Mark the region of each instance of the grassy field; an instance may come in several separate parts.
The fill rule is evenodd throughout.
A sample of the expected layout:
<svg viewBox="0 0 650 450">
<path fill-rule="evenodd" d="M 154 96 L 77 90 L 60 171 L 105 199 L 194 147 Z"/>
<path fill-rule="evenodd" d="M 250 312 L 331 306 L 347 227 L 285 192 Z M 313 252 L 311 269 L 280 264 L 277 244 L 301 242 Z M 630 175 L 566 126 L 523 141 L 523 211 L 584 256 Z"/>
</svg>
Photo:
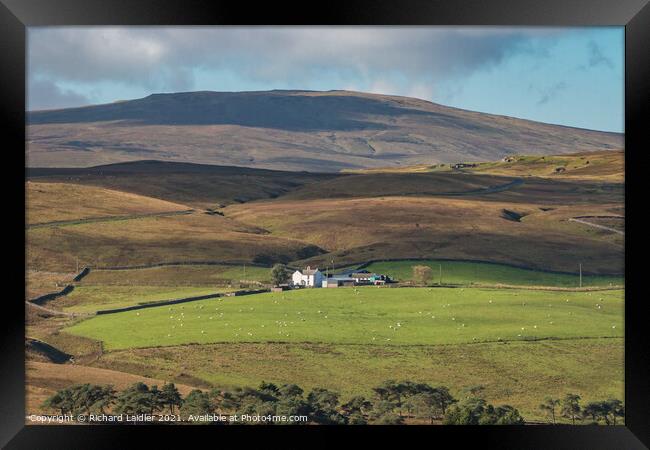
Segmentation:
<svg viewBox="0 0 650 450">
<path fill-rule="evenodd" d="M 596 151 L 562 155 L 513 155 L 504 160 L 491 162 L 475 162 L 476 166 L 462 169 L 465 173 L 469 172 L 505 176 L 518 176 L 551 178 L 558 181 L 567 179 L 576 180 L 593 180 L 620 183 L 624 182 L 624 153 L 620 151 Z M 366 169 L 348 169 L 343 172 L 358 174 L 405 174 L 448 173 L 454 171 L 451 164 L 437 164 L 433 165 L 418 165 L 403 167 L 393 167 Z"/>
<path fill-rule="evenodd" d="M 211 385 L 217 387 L 257 386 L 261 381 L 298 384 L 307 390 L 317 386 L 339 391 L 343 402 L 356 395 L 372 396 L 372 388 L 389 379 L 405 379 L 447 386 L 458 399 L 464 397 L 463 388 L 483 384 L 485 399 L 496 404 L 506 403 L 516 406 L 528 420 L 546 420 L 538 406 L 547 395 L 560 398 L 569 392 L 582 394 L 583 402 L 624 397 L 624 343 L 622 338 L 609 339 L 593 339 L 448 345 L 371 345 L 284 343 L 231 343 L 120 350 L 105 353 L 94 365 L 197 386 Z"/>
<path fill-rule="evenodd" d="M 248 281 L 268 282 L 270 278 L 270 268 L 242 265 L 237 266 L 217 265 L 167 266 L 128 270 L 92 270 L 83 280 L 83 284 L 108 285 L 174 286 L 197 285 L 220 285 L 233 282 Z"/>
<path fill-rule="evenodd" d="M 547 177 L 557 179 L 595 180 L 622 183 L 624 179 L 624 153 L 620 151 L 601 151 L 597 152 L 588 152 L 569 155 L 540 156 L 514 155 L 509 161 L 489 162 L 480 163 L 477 167 L 469 169 L 473 172 L 510 176 L 528 176 Z"/>
<path fill-rule="evenodd" d="M 100 310 L 119 308 L 141 304 L 187 297 L 200 296 L 220 292 L 228 292 L 234 289 L 219 287 L 171 287 L 149 286 L 126 286 L 84 285 L 77 287 L 68 295 L 52 302 L 49 306 L 59 308 L 66 312 L 85 313 L 91 313 Z"/>
<path fill-rule="evenodd" d="M 561 339 L 589 337 L 623 337 L 623 291 L 571 292 L 446 288 L 361 288 L 363 289 L 307 290 L 199 301 L 184 305 L 166 306 L 95 317 L 63 330 L 68 333 L 103 341 L 106 350 L 199 343 L 236 342 L 272 342 L 395 345 L 431 345 L 497 341 L 519 341 L 544 338 Z"/>
<path fill-rule="evenodd" d="M 565 274 L 544 272 L 491 263 L 435 260 L 423 261 L 406 261 L 378 262 L 370 264 L 365 270 L 388 275 L 400 281 L 411 280 L 412 276 L 412 267 L 416 265 L 425 265 L 433 268 L 433 284 L 440 282 L 440 270 L 442 267 L 442 284 L 495 284 L 567 287 L 579 287 L 579 274 Z M 582 281 L 583 287 L 596 286 L 622 286 L 624 282 L 623 277 L 613 276 L 583 276 Z"/>
</svg>

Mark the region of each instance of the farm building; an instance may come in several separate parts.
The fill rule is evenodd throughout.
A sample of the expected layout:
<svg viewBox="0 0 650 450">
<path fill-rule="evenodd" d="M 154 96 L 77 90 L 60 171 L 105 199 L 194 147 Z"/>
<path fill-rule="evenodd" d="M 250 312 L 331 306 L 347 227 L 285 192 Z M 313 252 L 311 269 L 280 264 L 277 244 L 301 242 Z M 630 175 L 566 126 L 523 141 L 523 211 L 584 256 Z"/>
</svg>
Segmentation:
<svg viewBox="0 0 650 450">
<path fill-rule="evenodd" d="M 350 278 L 354 279 L 356 284 L 360 285 L 363 284 L 373 284 L 375 285 L 384 284 L 388 281 L 390 281 L 387 276 L 373 273 L 369 273 L 365 271 L 363 272 L 359 272 L 350 274 Z"/>
<path fill-rule="evenodd" d="M 458 163 L 451 166 L 453 169 L 470 168 L 475 167 L 478 165 L 474 163 Z"/>
<path fill-rule="evenodd" d="M 386 283 L 390 283 L 391 281 L 389 277 L 385 275 L 377 274 L 362 270 L 363 271 L 347 272 L 331 276 L 323 279 L 322 283 L 322 287 L 333 288 L 346 286 L 369 285 L 382 285 Z"/>
<path fill-rule="evenodd" d="M 321 287 L 322 285 L 323 275 L 318 268 L 312 269 L 308 266 L 301 271 L 297 270 L 293 273 L 292 278 L 292 282 L 293 286 L 300 287 Z"/>
<path fill-rule="evenodd" d="M 349 277 L 333 276 L 334 277 L 324 278 L 322 282 L 322 288 L 336 288 L 346 286 L 354 286 L 356 283 L 354 279 Z"/>
</svg>

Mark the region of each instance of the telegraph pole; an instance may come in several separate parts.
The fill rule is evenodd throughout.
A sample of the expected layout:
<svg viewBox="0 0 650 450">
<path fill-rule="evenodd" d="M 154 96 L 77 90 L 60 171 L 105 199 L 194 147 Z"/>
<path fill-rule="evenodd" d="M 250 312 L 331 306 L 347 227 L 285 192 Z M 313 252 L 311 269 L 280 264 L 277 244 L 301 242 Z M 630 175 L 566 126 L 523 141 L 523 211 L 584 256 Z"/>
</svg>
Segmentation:
<svg viewBox="0 0 650 450">
<path fill-rule="evenodd" d="M 581 289 L 582 285 L 582 266 L 580 262 L 579 264 L 579 286 Z"/>
<path fill-rule="evenodd" d="M 439 264 L 439 286 L 441 286 L 442 274 L 442 267 L 440 263 Z"/>
</svg>

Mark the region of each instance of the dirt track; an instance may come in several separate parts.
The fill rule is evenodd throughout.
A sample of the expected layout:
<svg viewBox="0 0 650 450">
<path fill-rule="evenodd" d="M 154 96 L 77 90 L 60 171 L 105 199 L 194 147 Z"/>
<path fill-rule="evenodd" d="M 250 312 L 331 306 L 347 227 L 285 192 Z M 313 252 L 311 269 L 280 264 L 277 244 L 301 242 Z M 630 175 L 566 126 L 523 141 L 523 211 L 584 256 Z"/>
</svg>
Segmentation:
<svg viewBox="0 0 650 450">
<path fill-rule="evenodd" d="M 59 227 L 91 223 L 128 220 L 153 217 L 160 217 L 192 214 L 195 210 L 191 209 L 189 210 L 173 211 L 156 213 L 152 213 L 120 216 L 111 216 L 91 218 L 75 219 L 74 220 L 46 222 L 26 225 L 26 229 L 31 229 L 49 227 Z"/>
<path fill-rule="evenodd" d="M 626 234 L 624 232 L 613 228 L 602 225 L 597 224 L 583 220 L 575 218 L 569 218 L 568 221 L 573 222 L 579 223 L 596 228 L 601 229 L 615 233 L 623 236 Z"/>
</svg>

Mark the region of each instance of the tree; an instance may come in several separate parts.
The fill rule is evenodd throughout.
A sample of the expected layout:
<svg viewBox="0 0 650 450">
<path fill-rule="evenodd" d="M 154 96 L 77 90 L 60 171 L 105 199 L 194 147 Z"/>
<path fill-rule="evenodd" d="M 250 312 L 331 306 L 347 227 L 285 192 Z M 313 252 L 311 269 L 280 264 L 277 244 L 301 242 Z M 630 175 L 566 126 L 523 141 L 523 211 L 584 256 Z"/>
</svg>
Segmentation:
<svg viewBox="0 0 650 450">
<path fill-rule="evenodd" d="M 405 402 L 410 412 L 411 410 L 416 418 L 429 420 L 432 425 L 434 420 L 437 416 L 437 408 L 435 405 L 435 401 L 432 393 L 421 393 L 410 396 Z"/>
<path fill-rule="evenodd" d="M 237 411 L 238 415 L 257 415 L 261 416 L 270 415 L 275 415 L 276 408 L 275 403 L 275 398 L 273 401 L 267 400 L 260 396 L 248 395 L 243 398 Z"/>
<path fill-rule="evenodd" d="M 111 405 L 115 399 L 115 391 L 110 385 L 106 386 L 87 384 L 74 385 L 56 392 L 45 401 L 43 406 L 50 408 L 57 409 L 63 414 L 69 413 L 77 415 L 82 413 L 89 414 L 94 411 L 103 413 L 105 408 Z"/>
<path fill-rule="evenodd" d="M 175 406 L 179 408 L 182 406 L 183 401 L 181 396 L 178 390 L 173 383 L 168 383 L 163 386 L 161 392 L 162 396 L 163 404 L 164 405 L 168 406 L 170 410 L 170 414 L 174 414 L 174 408 Z"/>
<path fill-rule="evenodd" d="M 604 402 L 607 406 L 607 410 L 608 414 L 606 416 L 606 420 L 609 425 L 610 423 L 609 419 L 611 416 L 611 424 L 616 426 L 617 418 L 623 419 L 625 416 L 625 409 L 623 404 L 621 400 L 615 399 L 610 399 Z"/>
<path fill-rule="evenodd" d="M 307 402 L 311 409 L 311 419 L 317 423 L 324 424 L 345 424 L 347 419 L 336 410 L 339 403 L 339 395 L 336 393 L 323 388 L 315 388 L 307 395 Z"/>
<path fill-rule="evenodd" d="M 434 399 L 435 405 L 438 408 L 440 415 L 444 416 L 448 407 L 457 402 L 457 401 L 450 393 L 448 388 L 443 386 L 433 388 L 432 394 Z"/>
<path fill-rule="evenodd" d="M 509 405 L 501 405 L 495 408 L 495 421 L 491 424 L 498 425 L 519 425 L 524 423 L 524 420 L 517 409 Z"/>
<path fill-rule="evenodd" d="M 61 415 L 63 415 L 72 412 L 73 406 L 74 408 L 72 394 L 71 390 L 67 388 L 58 391 L 44 401 L 43 406 L 47 408 L 58 409 Z"/>
<path fill-rule="evenodd" d="M 551 423 L 556 425 L 556 418 L 555 414 L 556 408 L 560 403 L 560 399 L 554 399 L 548 396 L 543 403 L 539 405 L 540 409 L 545 412 L 551 417 Z"/>
<path fill-rule="evenodd" d="M 287 268 L 284 264 L 275 264 L 271 270 L 271 279 L 274 285 L 278 286 L 284 283 L 286 283 L 289 278 L 290 274 Z"/>
<path fill-rule="evenodd" d="M 604 416 L 603 406 L 602 402 L 591 402 L 583 407 L 582 411 L 582 415 L 584 418 L 591 417 L 592 421 L 597 424 L 600 418 Z"/>
<path fill-rule="evenodd" d="M 348 425 L 363 425 L 367 424 L 366 416 L 373 410 L 373 404 L 364 397 L 362 396 L 355 396 L 340 407 L 343 413 L 347 418 Z"/>
<path fill-rule="evenodd" d="M 278 396 L 280 392 L 278 387 L 275 384 L 262 381 L 258 389 L 259 391 L 271 396 L 276 397 Z"/>
<path fill-rule="evenodd" d="M 433 278 L 433 273 L 432 269 L 428 266 L 421 265 L 412 266 L 413 276 L 413 281 L 419 284 L 424 285 L 430 284 Z"/>
<path fill-rule="evenodd" d="M 415 417 L 419 418 L 428 419 L 431 424 L 435 420 L 444 416 L 448 407 L 457 401 L 451 395 L 446 387 L 433 387 L 426 385 L 418 385 L 418 392 L 409 396 L 405 402 L 410 411 L 414 411 Z"/>
<path fill-rule="evenodd" d="M 355 396 L 347 402 L 340 407 L 345 413 L 349 415 L 356 414 L 365 414 L 372 410 L 373 408 L 372 402 L 368 401 L 365 397 L 361 396 Z"/>
<path fill-rule="evenodd" d="M 469 398 L 458 404 L 452 406 L 445 415 L 443 424 L 448 425 L 479 425 L 481 421 L 481 417 L 486 413 L 487 403 L 484 399 L 473 398 Z M 481 424 L 485 424 L 485 420 L 481 423 Z"/>
<path fill-rule="evenodd" d="M 337 393 L 328 390 L 323 388 L 315 388 L 307 395 L 307 401 L 312 405 L 322 409 L 334 409 L 338 406 L 339 402 L 339 397 Z"/>
<path fill-rule="evenodd" d="M 484 400 L 479 398 L 470 398 L 457 405 L 453 405 L 445 416 L 444 420 L 444 424 L 451 425 L 506 425 L 523 424 L 524 420 L 517 409 L 509 405 L 502 405 L 495 407 Z"/>
<path fill-rule="evenodd" d="M 183 401 L 181 409 L 181 413 L 186 416 L 193 415 L 204 415 L 212 412 L 212 407 L 208 393 L 205 393 L 200 390 L 196 389 L 191 391 Z"/>
<path fill-rule="evenodd" d="M 222 411 L 234 411 L 240 407 L 240 398 L 238 390 L 232 391 L 221 391 L 215 388 L 211 393 L 211 397 L 213 400 L 213 405 L 216 410 Z"/>
<path fill-rule="evenodd" d="M 392 409 L 398 408 L 398 414 L 401 416 L 402 399 L 403 395 L 408 388 L 402 383 L 397 382 L 393 380 L 387 380 L 379 386 L 372 389 L 381 401 L 392 404 Z"/>
<path fill-rule="evenodd" d="M 128 388 L 122 391 L 116 398 L 116 403 L 115 412 L 135 415 L 138 414 L 150 414 L 154 407 L 153 397 L 147 385 L 141 382 L 137 382 Z"/>
<path fill-rule="evenodd" d="M 166 405 L 164 393 L 158 389 L 157 385 L 152 385 L 150 390 L 151 402 L 151 415 L 155 411 L 159 411 L 163 409 Z"/>
<path fill-rule="evenodd" d="M 579 395 L 570 393 L 565 395 L 565 396 L 561 403 L 562 406 L 561 411 L 563 417 L 572 419 L 572 424 L 575 425 L 575 420 L 581 418 L 581 408 L 579 402 L 581 398 Z"/>
<path fill-rule="evenodd" d="M 281 397 L 275 405 L 275 412 L 277 415 L 292 416 L 309 416 L 312 412 L 311 406 L 302 398 L 298 396 L 291 396 L 289 397 Z"/>
</svg>

